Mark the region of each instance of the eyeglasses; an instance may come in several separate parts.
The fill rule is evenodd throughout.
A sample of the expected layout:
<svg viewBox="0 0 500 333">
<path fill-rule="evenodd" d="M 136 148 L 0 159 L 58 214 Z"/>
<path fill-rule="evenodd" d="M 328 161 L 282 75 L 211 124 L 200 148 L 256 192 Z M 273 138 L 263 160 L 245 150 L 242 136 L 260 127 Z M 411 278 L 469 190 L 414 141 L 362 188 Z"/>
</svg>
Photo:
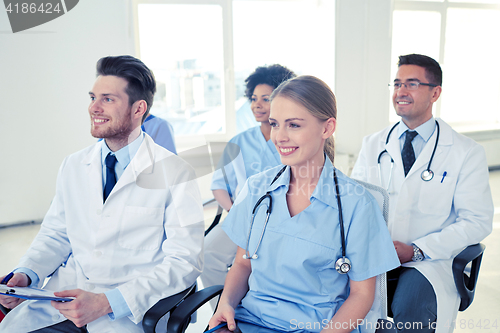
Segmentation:
<svg viewBox="0 0 500 333">
<path fill-rule="evenodd" d="M 424 83 L 416 81 L 410 81 L 405 83 L 399 82 L 394 82 L 393 84 L 389 84 L 389 87 L 393 87 L 394 90 L 398 90 L 404 85 L 406 89 L 411 90 L 416 90 L 418 89 L 420 85 L 433 87 L 437 87 L 438 85 L 428 83 Z"/>
</svg>

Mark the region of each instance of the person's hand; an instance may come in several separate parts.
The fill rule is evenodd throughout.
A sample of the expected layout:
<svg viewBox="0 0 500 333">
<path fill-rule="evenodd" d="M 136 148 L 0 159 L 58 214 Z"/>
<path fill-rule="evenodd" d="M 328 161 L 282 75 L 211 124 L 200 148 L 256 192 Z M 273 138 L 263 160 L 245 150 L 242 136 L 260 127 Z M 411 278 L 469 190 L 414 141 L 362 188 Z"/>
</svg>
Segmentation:
<svg viewBox="0 0 500 333">
<path fill-rule="evenodd" d="M 230 331 L 234 331 L 236 327 L 235 319 L 234 318 L 235 312 L 233 307 L 232 307 L 228 304 L 219 304 L 219 305 L 216 312 L 210 320 L 209 323 L 209 327 L 210 329 L 220 324 L 221 323 L 226 322 L 228 327 Z"/>
<path fill-rule="evenodd" d="M 62 297 L 75 297 L 74 301 L 64 302 L 51 301 L 51 305 L 61 313 L 65 317 L 72 322 L 78 327 L 82 327 L 100 317 L 112 312 L 110 305 L 104 293 L 97 294 L 81 290 L 82 289 L 76 289 L 72 290 L 67 290 L 59 292 L 54 292 L 55 296 Z"/>
<path fill-rule="evenodd" d="M 29 279 L 26 274 L 22 273 L 14 273 L 13 277 L 5 284 L 9 287 L 27 287 L 29 283 Z M 15 297 L 0 295 L 0 304 L 8 309 L 13 309 L 25 300 Z M 5 276 L 0 277 L 0 281 L 4 280 Z"/>
<path fill-rule="evenodd" d="M 414 254 L 412 245 L 408 245 L 404 243 L 397 241 L 393 241 L 394 246 L 401 264 L 411 261 L 412 258 Z"/>
</svg>

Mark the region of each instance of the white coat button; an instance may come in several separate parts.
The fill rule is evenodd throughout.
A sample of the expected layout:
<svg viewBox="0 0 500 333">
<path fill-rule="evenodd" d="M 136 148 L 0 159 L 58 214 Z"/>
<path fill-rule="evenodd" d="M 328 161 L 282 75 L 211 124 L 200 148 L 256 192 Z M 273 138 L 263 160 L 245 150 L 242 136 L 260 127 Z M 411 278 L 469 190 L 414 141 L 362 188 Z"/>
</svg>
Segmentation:
<svg viewBox="0 0 500 333">
<path fill-rule="evenodd" d="M 89 284 L 87 288 L 90 292 L 91 291 L 95 289 L 95 285 L 91 284 Z"/>
<path fill-rule="evenodd" d="M 96 212 L 97 215 L 101 215 L 102 211 L 102 209 L 97 209 Z"/>
<path fill-rule="evenodd" d="M 96 258 L 100 257 L 102 254 L 102 252 L 97 250 L 93 252 L 93 256 Z"/>
<path fill-rule="evenodd" d="M 52 319 L 54 321 L 56 321 L 60 319 L 60 315 L 56 315 L 58 314 L 54 315 L 53 314 Z"/>
</svg>

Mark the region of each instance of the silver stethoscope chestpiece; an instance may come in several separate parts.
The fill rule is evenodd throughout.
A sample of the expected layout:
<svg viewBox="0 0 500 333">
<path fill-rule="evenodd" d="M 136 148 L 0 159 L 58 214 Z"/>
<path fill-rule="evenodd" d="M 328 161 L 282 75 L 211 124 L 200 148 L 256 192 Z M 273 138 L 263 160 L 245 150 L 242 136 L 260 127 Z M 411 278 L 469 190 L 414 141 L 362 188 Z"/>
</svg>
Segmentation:
<svg viewBox="0 0 500 333">
<path fill-rule="evenodd" d="M 432 170 L 427 170 L 426 168 L 421 174 L 421 179 L 424 181 L 429 181 L 433 179 L 434 174 Z"/>
<path fill-rule="evenodd" d="M 349 272 L 351 268 L 351 263 L 349 259 L 345 257 L 342 257 L 338 259 L 335 264 L 335 268 L 337 271 L 337 272 L 341 274 L 345 274 Z"/>
</svg>

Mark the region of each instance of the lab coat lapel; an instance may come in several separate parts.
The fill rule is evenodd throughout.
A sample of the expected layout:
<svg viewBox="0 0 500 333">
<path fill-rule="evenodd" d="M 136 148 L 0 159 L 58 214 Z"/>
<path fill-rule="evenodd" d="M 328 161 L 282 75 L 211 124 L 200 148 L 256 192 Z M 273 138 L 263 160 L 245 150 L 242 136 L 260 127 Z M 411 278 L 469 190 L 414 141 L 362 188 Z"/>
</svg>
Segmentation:
<svg viewBox="0 0 500 333">
<path fill-rule="evenodd" d="M 435 146 L 437 135 L 437 129 L 436 127 L 433 133 L 416 160 L 409 172 L 408 171 L 407 179 L 415 175 L 419 177 L 423 170 L 427 168 L 428 164 Z M 441 148 L 437 146 L 434 158 L 435 158 L 441 154 Z M 432 170 L 432 163 L 431 168 Z"/>
<path fill-rule="evenodd" d="M 397 135 L 397 130 L 394 130 L 392 134 L 391 135 L 389 142 L 385 145 L 385 148 L 394 161 L 394 167 L 393 172 L 394 176 L 396 176 L 400 173 L 404 175 L 403 170 L 401 152 L 399 141 Z M 385 143 L 386 137 L 383 138 L 383 139 Z"/>
<path fill-rule="evenodd" d="M 101 151 L 104 140 L 102 140 L 95 144 L 94 148 L 82 159 L 82 164 L 86 165 L 87 179 L 85 180 L 89 185 L 89 196 L 90 200 L 94 201 L 93 204 L 97 207 L 102 206 L 103 202 L 103 180 L 102 172 Z"/>
<path fill-rule="evenodd" d="M 407 175 L 407 179 L 416 175 L 416 176 L 420 177 L 421 173 L 427 168 L 429 162 L 436 143 L 437 137 L 437 126 L 432 135 L 425 146 Z M 433 165 L 439 160 L 439 156 L 443 153 L 445 146 L 451 145 L 453 141 L 452 136 L 451 128 L 446 124 L 439 122 L 440 128 L 439 140 L 436 149 L 433 160 L 431 164 L 431 170 L 433 170 Z"/>
<path fill-rule="evenodd" d="M 154 152 L 154 144 L 153 140 L 146 133 L 144 139 L 136 154 L 132 159 L 130 163 L 126 168 L 110 194 L 109 197 L 113 196 L 116 193 L 129 184 L 136 181 L 139 174 L 144 173 L 152 173 L 154 168 L 154 163 L 155 159 Z"/>
</svg>

